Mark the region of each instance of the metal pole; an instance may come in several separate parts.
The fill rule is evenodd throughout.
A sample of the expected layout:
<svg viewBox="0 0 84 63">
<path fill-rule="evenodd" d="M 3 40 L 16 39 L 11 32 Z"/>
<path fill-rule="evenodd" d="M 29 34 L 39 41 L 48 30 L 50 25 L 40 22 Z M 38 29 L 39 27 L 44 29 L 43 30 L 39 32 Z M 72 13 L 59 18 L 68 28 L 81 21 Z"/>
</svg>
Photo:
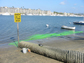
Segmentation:
<svg viewBox="0 0 84 63">
<path fill-rule="evenodd" d="M 19 23 L 17 21 L 17 31 L 18 43 L 19 45 Z"/>
</svg>

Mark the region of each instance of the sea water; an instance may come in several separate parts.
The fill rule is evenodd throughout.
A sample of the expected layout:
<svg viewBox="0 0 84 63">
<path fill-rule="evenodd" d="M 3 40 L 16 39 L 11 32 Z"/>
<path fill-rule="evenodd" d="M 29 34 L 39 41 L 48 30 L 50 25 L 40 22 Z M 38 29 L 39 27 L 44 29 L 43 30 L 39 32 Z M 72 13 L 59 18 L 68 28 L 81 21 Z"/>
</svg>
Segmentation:
<svg viewBox="0 0 84 63">
<path fill-rule="evenodd" d="M 25 16 L 21 16 L 21 22 L 19 24 L 19 36 L 20 40 L 28 39 L 29 37 L 36 34 L 40 34 L 53 33 L 60 33 L 65 31 L 69 31 L 70 30 L 62 29 L 61 30 L 61 26 L 65 25 L 66 26 L 74 26 L 77 28 L 73 31 L 84 31 L 84 25 L 74 25 L 73 22 L 75 21 L 79 21 L 83 20 L 83 17 L 76 17 L 62 16 L 29 16 L 23 15 Z M 17 40 L 17 23 L 14 22 L 14 16 L 12 15 L 7 16 L 3 15 L 0 15 L 0 44 L 9 43 Z M 83 36 L 84 36 L 84 35 L 82 32 L 81 34 L 77 34 Z M 46 27 L 46 25 L 47 24 L 50 26 Z M 13 37 L 14 39 L 14 40 L 10 38 Z"/>
</svg>

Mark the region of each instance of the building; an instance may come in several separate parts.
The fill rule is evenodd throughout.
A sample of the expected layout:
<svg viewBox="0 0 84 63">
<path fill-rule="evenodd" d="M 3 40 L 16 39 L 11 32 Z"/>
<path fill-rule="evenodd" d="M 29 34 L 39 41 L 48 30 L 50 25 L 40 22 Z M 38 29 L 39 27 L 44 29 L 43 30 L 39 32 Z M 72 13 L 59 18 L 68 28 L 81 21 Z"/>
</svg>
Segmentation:
<svg viewBox="0 0 84 63">
<path fill-rule="evenodd" d="M 8 7 L 0 7 L 0 14 L 7 13 L 11 14 L 9 15 L 14 15 L 14 13 L 19 13 L 27 15 L 51 15 L 53 13 L 51 11 L 47 11 L 38 9 L 34 10 L 36 9 L 32 9 L 20 8 Z"/>
</svg>

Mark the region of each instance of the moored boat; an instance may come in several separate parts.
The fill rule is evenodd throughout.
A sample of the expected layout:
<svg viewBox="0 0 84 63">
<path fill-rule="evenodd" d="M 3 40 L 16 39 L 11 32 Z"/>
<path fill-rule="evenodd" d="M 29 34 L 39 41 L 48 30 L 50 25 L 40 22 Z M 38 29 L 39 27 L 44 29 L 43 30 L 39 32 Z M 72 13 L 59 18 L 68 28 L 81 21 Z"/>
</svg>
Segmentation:
<svg viewBox="0 0 84 63">
<path fill-rule="evenodd" d="M 80 21 L 78 22 L 72 22 L 75 24 L 84 25 L 84 21 Z"/>
<path fill-rule="evenodd" d="M 64 26 L 64 25 L 60 28 L 64 29 L 75 30 L 75 27 Z"/>
</svg>

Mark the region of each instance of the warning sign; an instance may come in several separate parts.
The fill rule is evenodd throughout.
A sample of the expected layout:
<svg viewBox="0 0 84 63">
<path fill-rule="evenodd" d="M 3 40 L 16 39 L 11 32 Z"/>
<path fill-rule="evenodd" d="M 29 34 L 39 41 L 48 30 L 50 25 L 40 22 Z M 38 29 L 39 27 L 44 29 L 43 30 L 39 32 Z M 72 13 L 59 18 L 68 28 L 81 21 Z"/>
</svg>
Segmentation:
<svg viewBox="0 0 84 63">
<path fill-rule="evenodd" d="M 21 14 L 19 13 L 15 13 L 14 16 L 14 22 L 21 22 Z"/>
</svg>

